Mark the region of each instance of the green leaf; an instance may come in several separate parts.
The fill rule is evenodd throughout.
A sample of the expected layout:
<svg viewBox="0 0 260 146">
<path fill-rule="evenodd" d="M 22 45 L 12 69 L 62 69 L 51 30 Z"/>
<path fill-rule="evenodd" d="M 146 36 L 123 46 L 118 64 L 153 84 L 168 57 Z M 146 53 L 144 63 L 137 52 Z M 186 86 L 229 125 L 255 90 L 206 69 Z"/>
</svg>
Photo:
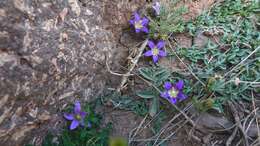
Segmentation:
<svg viewBox="0 0 260 146">
<path fill-rule="evenodd" d="M 153 72 L 152 73 L 151 69 L 147 68 L 140 68 L 139 71 L 141 75 L 145 78 L 149 80 L 154 81 Z"/>
<path fill-rule="evenodd" d="M 150 89 L 146 89 L 148 90 L 141 91 L 136 94 L 142 98 L 148 99 L 153 98 L 157 96 L 155 92 L 153 91 L 155 90 Z"/>
<path fill-rule="evenodd" d="M 139 71 L 142 76 L 147 79 L 153 82 L 156 86 L 160 86 L 162 83 L 163 82 L 168 79 L 171 75 L 171 73 L 168 69 L 160 67 L 155 68 L 153 67 L 147 67 L 145 68 L 140 68 Z"/>
<path fill-rule="evenodd" d="M 224 110 L 222 104 L 213 104 L 213 109 L 217 110 L 219 113 L 224 113 Z"/>
<path fill-rule="evenodd" d="M 164 68 L 159 68 L 157 72 L 155 72 L 156 83 L 157 82 L 158 84 L 162 84 L 160 83 L 166 80 L 171 76 L 171 72 L 168 70 Z"/>
<path fill-rule="evenodd" d="M 149 112 L 150 116 L 153 116 L 151 117 L 155 116 L 158 111 L 159 107 L 159 101 L 157 97 L 154 97 L 152 101 L 152 104 L 151 104 Z"/>
<path fill-rule="evenodd" d="M 215 81 L 214 79 L 210 85 L 209 83 L 209 88 L 212 92 L 213 91 L 221 93 L 225 90 L 225 81 L 221 79 L 215 79 Z"/>
</svg>

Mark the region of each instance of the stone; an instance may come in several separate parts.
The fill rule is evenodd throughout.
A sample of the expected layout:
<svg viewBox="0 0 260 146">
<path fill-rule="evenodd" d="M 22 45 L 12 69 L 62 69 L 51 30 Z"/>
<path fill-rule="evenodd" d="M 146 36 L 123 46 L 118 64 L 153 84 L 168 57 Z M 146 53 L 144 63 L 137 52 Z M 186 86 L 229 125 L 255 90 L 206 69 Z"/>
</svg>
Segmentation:
<svg viewBox="0 0 260 146">
<path fill-rule="evenodd" d="M 109 74 L 106 69 L 106 61 L 109 61 L 112 69 L 120 69 L 119 65 L 129 51 L 118 42 L 122 29 L 128 27 L 128 21 L 133 11 L 145 3 L 145 0 L 135 0 L 131 2 L 116 0 L 101 0 L 103 1 L 89 0 L 84 2 L 77 0 L 53 0 L 49 1 L 27 0 L 1 0 L 0 5 L 0 106 L 0 145 L 10 146 L 23 145 L 34 139 L 41 138 L 44 136 L 41 131 L 48 129 L 61 118 L 54 115 L 68 104 L 74 102 L 75 98 L 79 98 L 82 101 L 91 101 L 102 92 L 108 82 L 116 87 L 121 78 Z M 118 52 L 124 52 L 124 55 Z M 33 131 L 34 134 L 29 134 Z"/>
</svg>

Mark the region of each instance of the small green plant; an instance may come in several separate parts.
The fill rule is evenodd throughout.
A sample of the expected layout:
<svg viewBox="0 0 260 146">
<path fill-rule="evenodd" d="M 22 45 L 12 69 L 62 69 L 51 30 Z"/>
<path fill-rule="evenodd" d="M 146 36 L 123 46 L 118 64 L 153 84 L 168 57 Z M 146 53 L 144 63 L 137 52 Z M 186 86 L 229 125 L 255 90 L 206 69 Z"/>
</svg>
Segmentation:
<svg viewBox="0 0 260 146">
<path fill-rule="evenodd" d="M 155 18 L 150 18 L 151 22 L 149 23 L 150 29 L 150 37 L 156 39 L 161 39 L 165 40 L 167 39 L 169 34 L 172 33 L 174 33 L 183 32 L 185 28 L 184 22 L 182 18 L 182 14 L 183 14 L 188 10 L 183 6 L 176 7 L 176 4 L 180 1 L 178 0 L 169 0 L 168 3 L 162 3 L 160 7 L 160 14 Z"/>
<path fill-rule="evenodd" d="M 86 123 L 90 121 L 91 125 L 87 125 L 83 127 L 80 127 L 76 129 L 71 131 L 66 127 L 61 134 L 62 135 L 54 135 L 50 133 L 46 136 L 44 140 L 42 145 L 45 146 L 107 146 L 109 141 L 109 134 L 112 127 L 112 125 L 110 124 L 106 125 L 103 127 L 101 126 L 102 116 L 98 114 L 93 111 L 94 107 L 91 105 L 85 105 L 84 109 L 88 114 L 86 119 L 85 120 Z"/>
<path fill-rule="evenodd" d="M 195 75 L 207 85 L 205 86 L 199 84 L 198 88 L 205 88 L 203 92 L 206 96 L 210 96 L 213 92 L 215 96 L 213 107 L 217 108 L 218 110 L 223 111 L 221 106 L 228 100 L 245 100 L 249 101 L 251 98 L 251 93 L 257 92 L 257 83 L 259 87 L 260 75 L 259 61 L 260 59 L 260 34 L 257 28 L 257 22 L 255 22 L 255 17 L 257 14 L 257 1 L 249 1 L 247 2 L 239 0 L 227 0 L 212 8 L 210 12 L 206 12 L 197 18 L 195 21 L 187 23 L 187 30 L 195 37 L 200 33 L 213 38 L 213 40 L 208 38 L 208 43 L 200 48 L 194 45 L 190 48 L 178 48 L 177 53 L 189 61 L 189 66 Z M 214 38 L 219 38 L 219 40 L 214 40 Z M 198 97 L 196 93 L 192 92 Z"/>
<path fill-rule="evenodd" d="M 144 78 L 149 81 L 151 86 L 144 90 L 137 93 L 138 96 L 148 99 L 149 98 L 153 99 L 149 110 L 153 112 L 157 109 L 158 101 L 154 99 L 160 96 L 160 92 L 162 89 L 163 82 L 167 80 L 171 81 L 175 81 L 179 79 L 183 79 L 186 87 L 184 91 L 189 97 L 198 98 L 192 102 L 194 102 L 200 111 L 206 111 L 211 108 L 218 110 L 219 112 L 223 112 L 222 105 L 226 103 L 229 100 L 244 100 L 249 101 L 251 98 L 251 93 L 257 93 L 257 87 L 259 86 L 260 76 L 260 53 L 260 34 L 258 30 L 258 24 L 255 18 L 258 14 L 256 1 L 245 2 L 240 0 L 227 0 L 212 8 L 209 12 L 205 12 L 194 21 L 186 23 L 186 29 L 191 35 L 195 37 L 201 33 L 209 38 L 205 46 L 199 47 L 195 44 L 190 48 L 180 48 L 177 43 L 175 51 L 169 48 L 169 44 L 166 44 L 168 58 L 178 59 L 176 58 L 179 57 L 189 62 L 186 67 L 188 71 L 185 71 L 186 76 L 184 77 L 182 73 L 168 70 L 163 68 L 158 64 L 152 67 L 139 68 L 139 72 Z M 161 25 L 157 25 L 159 22 L 168 24 L 162 19 L 166 14 L 163 9 L 160 12 L 160 16 L 152 19 L 150 24 L 151 34 L 154 32 L 163 32 L 168 37 L 169 33 L 176 32 L 169 28 L 161 29 Z M 206 104 L 209 98 L 211 105 Z M 214 40 L 215 37 L 219 38 L 218 40 Z M 174 13 L 178 15 L 182 13 Z M 203 101 L 199 101 L 202 97 Z"/>
<path fill-rule="evenodd" d="M 124 95 L 122 95 L 117 92 L 106 91 L 100 98 L 102 104 L 106 104 L 108 103 L 110 104 L 115 108 L 123 110 L 127 110 L 132 111 L 136 114 L 142 116 L 146 115 L 148 112 L 148 106 L 146 101 L 148 101 L 145 99 L 141 100 L 137 100 L 132 97 Z"/>
</svg>

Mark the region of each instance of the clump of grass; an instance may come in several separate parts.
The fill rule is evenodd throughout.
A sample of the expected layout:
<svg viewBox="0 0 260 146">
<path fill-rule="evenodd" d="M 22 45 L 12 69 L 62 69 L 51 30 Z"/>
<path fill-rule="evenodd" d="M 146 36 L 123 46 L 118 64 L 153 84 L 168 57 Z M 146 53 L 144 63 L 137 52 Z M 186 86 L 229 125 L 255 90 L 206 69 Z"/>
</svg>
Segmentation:
<svg viewBox="0 0 260 146">
<path fill-rule="evenodd" d="M 150 17 L 151 23 L 150 21 L 149 27 L 150 25 L 150 37 L 156 39 L 162 39 L 166 40 L 171 33 L 176 33 L 183 32 L 185 29 L 185 24 L 182 18 L 182 16 L 186 11 L 187 13 L 187 8 L 183 6 L 176 7 L 176 4 L 181 0 L 168 0 L 167 3 L 161 3 L 160 11 L 160 15 L 156 17 Z"/>
</svg>

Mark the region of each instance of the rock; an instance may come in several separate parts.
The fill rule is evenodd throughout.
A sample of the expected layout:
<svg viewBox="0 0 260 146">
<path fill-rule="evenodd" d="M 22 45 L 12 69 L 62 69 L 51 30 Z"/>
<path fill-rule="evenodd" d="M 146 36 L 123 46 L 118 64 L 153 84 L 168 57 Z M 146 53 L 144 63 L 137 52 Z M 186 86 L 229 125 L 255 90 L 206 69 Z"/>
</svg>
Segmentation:
<svg viewBox="0 0 260 146">
<path fill-rule="evenodd" d="M 227 117 L 221 116 L 214 116 L 210 114 L 206 113 L 201 113 L 203 114 L 200 114 L 198 118 L 194 121 L 196 121 L 196 124 L 197 128 L 198 128 L 203 131 L 217 130 L 227 129 L 231 127 L 232 125 L 233 127 L 233 123 L 226 118 Z"/>
<path fill-rule="evenodd" d="M 194 38 L 194 44 L 192 44 L 198 48 L 202 48 L 205 47 L 208 43 L 209 41 L 217 45 L 220 45 L 220 39 L 222 35 L 222 33 L 220 32 L 210 32 L 215 30 L 213 29 L 209 31 L 208 30 L 198 31 L 195 37 Z M 221 48 L 225 47 L 226 46 L 221 46 Z"/>
<path fill-rule="evenodd" d="M 21 127 L 14 132 L 11 138 L 12 140 L 17 141 L 21 140 L 22 137 L 25 137 L 25 134 L 35 128 L 36 128 L 36 125 L 34 124 L 30 125 L 29 125 Z"/>
<path fill-rule="evenodd" d="M 258 134 L 258 130 L 259 130 L 256 123 L 253 124 L 248 128 L 247 135 L 253 138 L 255 138 L 259 136 Z"/>
<path fill-rule="evenodd" d="M 194 19 L 199 15 L 210 8 L 213 4 L 214 4 L 215 0 L 198 0 L 194 1 L 183 1 L 184 3 L 184 7 L 185 5 L 188 9 L 188 13 L 183 16 L 184 20 L 187 20 Z M 180 2 L 179 4 L 181 4 Z"/>
<path fill-rule="evenodd" d="M 192 37 L 187 34 L 177 34 L 175 37 L 176 41 L 177 41 L 180 48 L 190 48 L 192 45 Z"/>
<path fill-rule="evenodd" d="M 39 115 L 38 119 L 42 121 L 48 121 L 51 117 L 49 112 L 48 111 L 44 111 L 43 113 Z"/>
<path fill-rule="evenodd" d="M 210 39 L 201 32 L 198 32 L 194 39 L 194 46 L 198 47 L 196 48 L 201 48 L 205 47 Z"/>
<path fill-rule="evenodd" d="M 40 137 L 44 136 L 44 132 L 39 132 L 53 126 L 50 124 L 57 123 L 53 115 L 62 108 L 65 103 L 72 102 L 76 97 L 83 101 L 89 101 L 102 92 L 107 82 L 113 85 L 117 85 L 119 78 L 111 75 L 107 72 L 105 63 L 108 58 L 112 69 L 119 69 L 117 62 L 124 60 L 127 55 L 123 55 L 118 52 L 123 52 L 128 53 L 127 48 L 123 47 L 118 41 L 123 28 L 128 26 L 128 20 L 132 12 L 143 4 L 146 0 L 136 0 L 131 2 L 116 0 L 105 0 L 101 1 L 89 0 L 84 3 L 77 0 L 53 0 L 49 2 L 34 0 L 1 0 L 0 5 L 0 106 L 0 145 L 22 145 L 37 136 L 30 134 L 32 130 Z M 111 79 L 114 83 L 110 83 Z"/>
<path fill-rule="evenodd" d="M 70 6 L 72 11 L 78 16 L 80 15 L 81 11 L 81 9 L 79 5 L 77 0 L 68 0 L 68 2 Z"/>
</svg>

